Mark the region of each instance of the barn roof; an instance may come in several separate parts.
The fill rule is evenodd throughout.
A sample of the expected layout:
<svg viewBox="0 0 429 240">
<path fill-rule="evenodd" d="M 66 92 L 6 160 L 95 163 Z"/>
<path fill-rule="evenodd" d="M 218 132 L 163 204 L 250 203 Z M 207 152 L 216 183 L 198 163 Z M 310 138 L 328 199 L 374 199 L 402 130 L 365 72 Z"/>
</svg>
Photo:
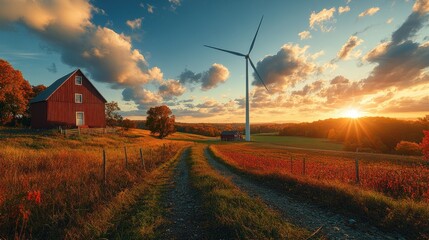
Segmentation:
<svg viewBox="0 0 429 240">
<path fill-rule="evenodd" d="M 75 73 L 79 71 L 83 74 L 79 69 L 76 70 L 64 76 L 57 80 L 53 83 L 47 88 L 43 91 L 37 95 L 37 96 L 30 100 L 30 103 L 34 103 L 43 101 L 47 101 L 52 94 L 60 87 Z M 92 84 L 90 81 L 88 81 L 94 88 L 97 92 L 102 98 L 105 102 L 107 102 L 105 99 Z"/>
</svg>

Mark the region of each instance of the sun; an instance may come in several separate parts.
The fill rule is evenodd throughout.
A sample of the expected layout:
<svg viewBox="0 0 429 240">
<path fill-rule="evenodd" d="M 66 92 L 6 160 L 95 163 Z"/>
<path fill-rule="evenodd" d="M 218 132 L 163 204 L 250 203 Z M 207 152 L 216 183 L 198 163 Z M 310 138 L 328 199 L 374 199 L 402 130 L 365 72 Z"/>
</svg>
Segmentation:
<svg viewBox="0 0 429 240">
<path fill-rule="evenodd" d="M 349 118 L 356 119 L 362 116 L 361 112 L 359 110 L 355 109 L 347 109 L 344 114 L 345 116 L 345 117 Z"/>
</svg>

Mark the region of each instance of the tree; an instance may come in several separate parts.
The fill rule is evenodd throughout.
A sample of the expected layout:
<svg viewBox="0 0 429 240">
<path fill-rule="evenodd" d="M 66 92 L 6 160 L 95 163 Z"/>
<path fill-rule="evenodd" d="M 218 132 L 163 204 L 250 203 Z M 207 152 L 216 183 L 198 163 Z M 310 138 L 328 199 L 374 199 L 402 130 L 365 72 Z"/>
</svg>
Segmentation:
<svg viewBox="0 0 429 240">
<path fill-rule="evenodd" d="M 29 98 L 32 94 L 32 89 L 28 81 L 23 78 L 22 74 L 19 70 L 15 70 L 7 61 L 0 59 L 0 124 L 6 124 L 16 120 L 24 114 L 28 107 Z"/>
<path fill-rule="evenodd" d="M 161 139 L 175 132 L 175 128 L 174 125 L 175 121 L 175 117 L 176 116 L 172 115 L 172 111 L 166 105 L 162 105 L 162 106 L 153 107 L 148 110 L 147 113 L 148 115 L 146 121 L 146 126 L 150 129 L 152 135 L 158 133 Z"/>
<path fill-rule="evenodd" d="M 122 119 L 121 126 L 125 131 L 127 131 L 131 128 L 136 128 L 136 123 L 131 120 L 127 119 L 124 119 L 123 121 Z"/>
<path fill-rule="evenodd" d="M 396 145 L 395 149 L 397 153 L 404 155 L 421 155 L 421 149 L 418 143 L 406 141 L 401 141 Z"/>
<path fill-rule="evenodd" d="M 425 130 L 424 132 L 423 130 L 424 136 L 424 137 L 421 143 L 420 142 L 420 146 L 422 150 L 422 152 L 426 160 L 429 160 L 429 130 Z"/>
<path fill-rule="evenodd" d="M 337 136 L 335 129 L 331 128 L 328 133 L 327 139 L 328 138 L 330 140 L 336 140 Z"/>
<path fill-rule="evenodd" d="M 116 126 L 120 124 L 123 118 L 122 117 L 117 111 L 120 111 L 120 109 L 117 102 L 113 101 L 111 102 L 106 103 L 105 113 L 106 115 L 106 125 L 112 127 L 112 126 Z"/>
<path fill-rule="evenodd" d="M 32 86 L 32 95 L 31 93 L 30 99 L 35 97 L 40 93 L 45 90 L 46 90 L 47 87 L 44 85 L 35 85 L 37 86 Z"/>
</svg>

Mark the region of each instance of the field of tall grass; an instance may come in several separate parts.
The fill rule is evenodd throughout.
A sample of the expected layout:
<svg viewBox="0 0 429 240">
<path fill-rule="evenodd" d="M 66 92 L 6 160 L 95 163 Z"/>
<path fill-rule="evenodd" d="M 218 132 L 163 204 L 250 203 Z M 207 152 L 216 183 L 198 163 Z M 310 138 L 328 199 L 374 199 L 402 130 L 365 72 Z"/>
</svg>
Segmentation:
<svg viewBox="0 0 429 240">
<path fill-rule="evenodd" d="M 234 169 L 281 190 L 289 192 L 342 212 L 350 213 L 366 219 L 383 228 L 390 230 L 399 231 L 409 236 L 425 238 L 429 237 L 429 175 L 429 168 L 428 164 L 418 159 L 411 159 L 397 156 L 366 154 L 355 154 L 324 151 L 290 150 L 274 146 L 240 143 L 236 144 L 228 144 L 210 145 L 211 152 L 219 159 Z M 356 183 L 356 158 L 360 159 L 359 164 L 360 183 Z M 305 173 L 304 170 L 304 158 L 305 160 Z"/>
<path fill-rule="evenodd" d="M 129 132 L 113 134 L 96 134 L 65 137 L 55 132 L 11 132 L 0 129 L 0 238 L 14 239 L 64 239 L 65 230 L 85 223 L 81 220 L 106 204 L 123 191 L 144 180 L 147 175 L 182 149 L 187 143 L 168 140 L 160 140 L 150 136 L 149 132 L 142 130 L 130 130 Z M 106 181 L 103 181 L 102 154 L 104 148 L 106 155 Z M 124 147 L 127 147 L 128 164 L 125 166 L 125 156 Z M 140 147 L 143 152 L 144 168 L 140 156 Z"/>
</svg>

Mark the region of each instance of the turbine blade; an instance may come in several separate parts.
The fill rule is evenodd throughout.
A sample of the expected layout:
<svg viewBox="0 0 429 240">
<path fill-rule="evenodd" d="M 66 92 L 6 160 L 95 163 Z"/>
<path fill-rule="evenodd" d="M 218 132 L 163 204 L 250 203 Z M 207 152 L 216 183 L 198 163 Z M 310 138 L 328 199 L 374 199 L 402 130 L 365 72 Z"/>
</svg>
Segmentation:
<svg viewBox="0 0 429 240">
<path fill-rule="evenodd" d="M 268 92 L 269 92 L 269 91 L 265 83 L 264 82 L 256 69 L 256 68 L 251 59 L 249 58 L 250 63 L 255 72 L 258 77 L 260 81 L 264 86 Z"/>
<path fill-rule="evenodd" d="M 250 47 L 250 48 L 248 53 L 249 55 L 252 50 L 257 36 L 262 22 L 263 20 L 263 15 L 262 17 L 259 24 L 256 32 Z"/>
<path fill-rule="evenodd" d="M 221 51 L 229 53 L 235 55 L 244 57 L 247 55 L 244 55 L 244 54 L 232 51 L 219 48 L 206 45 L 203 45 L 206 47 Z"/>
</svg>

